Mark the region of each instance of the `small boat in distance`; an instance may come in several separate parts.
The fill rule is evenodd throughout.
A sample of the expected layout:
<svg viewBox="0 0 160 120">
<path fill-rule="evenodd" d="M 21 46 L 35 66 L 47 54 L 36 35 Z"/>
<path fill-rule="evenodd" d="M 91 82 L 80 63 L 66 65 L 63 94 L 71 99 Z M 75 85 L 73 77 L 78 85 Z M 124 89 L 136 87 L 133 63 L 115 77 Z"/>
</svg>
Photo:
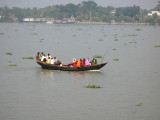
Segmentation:
<svg viewBox="0 0 160 120">
<path fill-rule="evenodd" d="M 45 63 L 47 62 L 37 61 L 38 64 L 44 69 L 54 70 L 67 71 L 82 71 L 95 70 L 99 70 L 100 69 L 108 63 L 106 62 L 107 63 L 103 63 L 92 65 L 81 67 L 73 67 L 65 65 L 61 65 L 49 64 Z"/>
</svg>

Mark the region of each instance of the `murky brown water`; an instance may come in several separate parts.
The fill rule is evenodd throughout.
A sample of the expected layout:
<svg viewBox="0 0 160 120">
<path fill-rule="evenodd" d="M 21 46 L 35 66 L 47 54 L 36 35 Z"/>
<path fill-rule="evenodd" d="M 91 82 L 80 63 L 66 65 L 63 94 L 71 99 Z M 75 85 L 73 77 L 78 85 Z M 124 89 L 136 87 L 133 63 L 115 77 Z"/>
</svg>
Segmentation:
<svg viewBox="0 0 160 120">
<path fill-rule="evenodd" d="M 17 24 L 13 23 L 6 24 L 0 23 L 0 54 L 1 58 L 0 63 L 0 119 L 5 120 L 159 120 L 160 118 L 160 69 L 160 47 L 153 47 L 156 45 L 160 45 L 160 27 L 156 26 L 106 25 L 60 25 L 34 24 Z M 58 58 L 64 63 L 69 63 L 74 58 L 91 58 L 95 55 L 102 55 L 107 54 L 104 60 L 109 62 L 109 64 L 97 72 L 73 72 L 53 71 L 41 69 L 39 65 L 33 60 L 24 60 L 23 57 L 34 57 L 37 51 L 42 51 Z M 100 85 L 103 88 L 97 89 L 91 89 L 83 87 L 90 84 Z M 11 64 L 15 64 L 18 66 L 8 66 Z M 12 53 L 12 55 L 8 55 L 4 53 Z M 98 60 L 100 63 L 101 59 Z M 115 59 L 119 61 L 114 61 Z"/>
</svg>

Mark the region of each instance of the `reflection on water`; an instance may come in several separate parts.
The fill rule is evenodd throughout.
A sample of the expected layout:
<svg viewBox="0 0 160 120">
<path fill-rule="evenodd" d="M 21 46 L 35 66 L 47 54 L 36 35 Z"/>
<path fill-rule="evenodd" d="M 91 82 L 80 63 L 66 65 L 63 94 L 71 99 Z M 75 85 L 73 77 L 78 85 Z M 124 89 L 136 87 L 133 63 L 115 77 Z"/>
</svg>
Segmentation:
<svg viewBox="0 0 160 120">
<path fill-rule="evenodd" d="M 66 81 L 70 81 L 69 85 L 70 84 L 74 84 L 72 83 L 76 84 L 73 86 L 82 87 L 83 87 L 90 84 L 91 85 L 97 85 L 101 86 L 102 85 L 102 81 L 106 79 L 107 78 L 103 79 L 102 78 L 103 74 L 104 76 L 104 71 L 83 71 L 79 72 L 75 71 L 74 72 L 68 71 L 63 71 L 49 70 L 38 68 L 36 70 L 37 77 L 41 82 L 45 80 L 46 80 L 46 82 L 52 81 L 52 84 L 56 84 L 57 79 L 58 80 L 62 82 L 65 80 Z M 63 77 L 64 76 L 66 77 Z"/>
</svg>

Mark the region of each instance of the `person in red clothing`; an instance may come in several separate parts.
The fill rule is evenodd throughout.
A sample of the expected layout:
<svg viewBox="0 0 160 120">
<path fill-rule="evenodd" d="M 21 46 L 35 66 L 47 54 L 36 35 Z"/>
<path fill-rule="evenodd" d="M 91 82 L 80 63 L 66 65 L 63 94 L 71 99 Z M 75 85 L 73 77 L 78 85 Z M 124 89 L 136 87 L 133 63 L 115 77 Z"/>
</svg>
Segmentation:
<svg viewBox="0 0 160 120">
<path fill-rule="evenodd" d="M 81 58 L 80 60 L 80 66 L 83 67 L 85 66 L 84 62 Z"/>
<path fill-rule="evenodd" d="M 36 56 L 36 60 L 39 61 L 39 51 Z"/>
<path fill-rule="evenodd" d="M 77 61 L 74 57 L 73 60 L 73 67 L 77 67 L 77 65 L 78 59 Z"/>
</svg>

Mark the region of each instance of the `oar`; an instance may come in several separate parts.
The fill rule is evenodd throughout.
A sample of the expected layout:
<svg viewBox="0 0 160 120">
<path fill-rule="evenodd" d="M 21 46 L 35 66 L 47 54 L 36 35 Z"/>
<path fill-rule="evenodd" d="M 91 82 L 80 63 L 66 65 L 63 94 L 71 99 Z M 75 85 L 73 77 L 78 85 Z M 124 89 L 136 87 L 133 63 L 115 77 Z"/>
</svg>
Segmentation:
<svg viewBox="0 0 160 120">
<path fill-rule="evenodd" d="M 109 52 L 110 48 L 104 53 L 104 54 L 102 58 L 101 63 L 102 63 L 104 59 L 108 52 Z"/>
</svg>

